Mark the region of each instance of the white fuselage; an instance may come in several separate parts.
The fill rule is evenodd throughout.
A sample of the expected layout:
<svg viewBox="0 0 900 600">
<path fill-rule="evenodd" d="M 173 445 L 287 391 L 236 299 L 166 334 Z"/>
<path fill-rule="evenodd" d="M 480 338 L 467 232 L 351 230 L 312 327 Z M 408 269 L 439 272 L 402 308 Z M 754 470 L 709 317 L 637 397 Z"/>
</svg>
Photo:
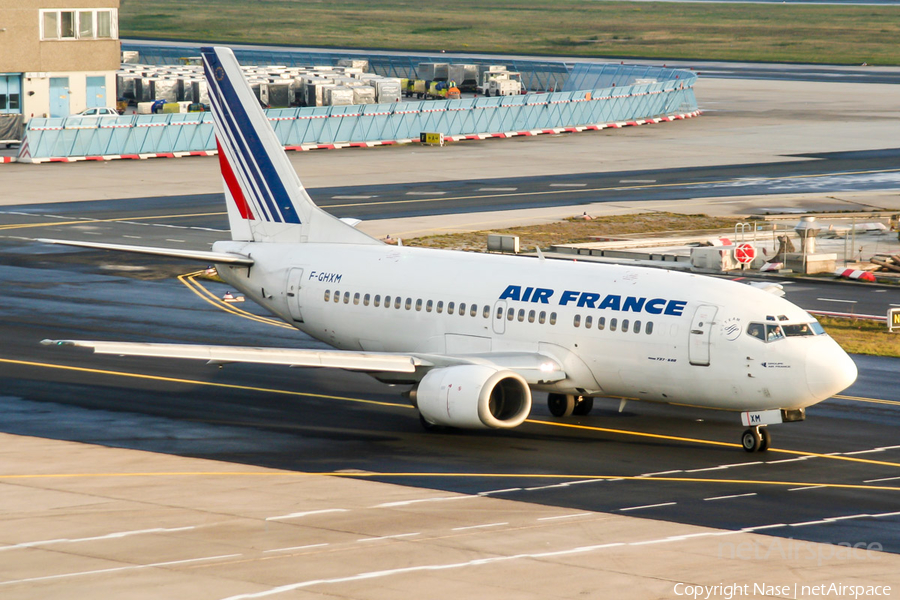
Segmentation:
<svg viewBox="0 0 900 600">
<path fill-rule="evenodd" d="M 215 251 L 246 254 L 257 261 L 253 268 L 219 265 L 219 275 L 258 303 L 311 336 L 339 349 L 453 355 L 536 351 L 554 358 L 565 369 L 567 379 L 534 388 L 576 395 L 610 396 L 738 410 L 795 409 L 818 403 L 852 383 L 857 371 L 849 358 L 828 335 L 809 335 L 766 341 L 747 334 L 750 323 L 777 325 L 813 323 L 810 315 L 790 302 L 750 286 L 708 277 L 647 268 L 375 245 L 217 242 Z"/>
</svg>

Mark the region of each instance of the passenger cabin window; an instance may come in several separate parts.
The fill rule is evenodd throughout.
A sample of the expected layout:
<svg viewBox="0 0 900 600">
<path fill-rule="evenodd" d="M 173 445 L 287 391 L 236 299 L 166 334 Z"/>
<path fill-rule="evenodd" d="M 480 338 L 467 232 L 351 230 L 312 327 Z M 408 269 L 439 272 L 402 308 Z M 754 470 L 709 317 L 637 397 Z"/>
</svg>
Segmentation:
<svg viewBox="0 0 900 600">
<path fill-rule="evenodd" d="M 386 295 L 384 299 L 384 304 L 385 308 L 390 308 L 392 299 L 392 297 L 388 295 Z"/>
<path fill-rule="evenodd" d="M 421 311 L 422 309 L 423 304 L 423 300 L 421 299 L 417 299 L 415 307 L 416 312 L 417 311 Z"/>
<path fill-rule="evenodd" d="M 641 329 L 641 321 L 637 320 L 639 321 L 635 321 L 633 329 L 634 333 L 640 333 Z"/>
<path fill-rule="evenodd" d="M 434 303 L 433 304 L 433 300 L 427 300 L 425 308 L 427 313 L 428 312 L 432 312 Z"/>
<path fill-rule="evenodd" d="M 581 321 L 581 315 L 575 315 L 573 323 L 574 327 L 580 327 Z"/>
<path fill-rule="evenodd" d="M 346 304 L 348 304 L 350 299 L 350 293 L 348 292 L 344 292 L 343 298 L 343 302 Z"/>
<path fill-rule="evenodd" d="M 612 318 L 611 320 L 610 318 L 610 331 L 616 331 L 617 329 L 617 320 L 616 318 Z"/>
<path fill-rule="evenodd" d="M 652 334 L 653 330 L 653 322 L 648 322 L 645 329 L 645 333 L 649 335 Z"/>
<path fill-rule="evenodd" d="M 470 316 L 472 317 L 476 317 L 477 315 L 478 310 L 478 306 L 474 303 L 470 305 Z"/>
<path fill-rule="evenodd" d="M 406 310 L 410 310 L 412 306 L 412 299 L 410 298 L 406 298 L 405 307 Z"/>
<path fill-rule="evenodd" d="M 444 302 L 442 301 L 438 301 L 437 304 L 436 308 L 436 312 L 440 314 L 441 313 L 443 312 Z"/>
<path fill-rule="evenodd" d="M 381 296 L 380 295 L 376 295 L 374 298 L 374 303 L 373 303 L 375 307 L 380 307 Z"/>
<path fill-rule="evenodd" d="M 340 294 L 340 292 L 336 290 L 334 294 L 334 302 L 337 303 L 340 301 L 341 292 Z"/>
<path fill-rule="evenodd" d="M 503 308 L 500 306 L 497 307 L 496 315 L 496 319 L 502 319 L 503 313 Z"/>
<path fill-rule="evenodd" d="M 585 318 L 584 327 L 587 329 L 591 328 L 593 320 L 593 316 L 586 316 Z"/>
<path fill-rule="evenodd" d="M 490 316 L 490 306 L 488 305 L 484 305 L 483 312 L 483 318 L 489 318 Z"/>
<path fill-rule="evenodd" d="M 519 309 L 517 319 L 520 322 L 524 322 L 525 314 L 525 310 L 523 309 Z"/>
<path fill-rule="evenodd" d="M 399 310 L 401 307 L 402 302 L 402 298 L 398 296 L 394 298 L 394 308 Z"/>
<path fill-rule="evenodd" d="M 330 300 L 330 290 L 325 290 L 324 295 L 324 301 L 327 302 Z"/>
<path fill-rule="evenodd" d="M 358 305 L 360 300 L 360 293 L 356 293 L 354 294 L 353 303 L 354 305 Z"/>
<path fill-rule="evenodd" d="M 460 303 L 459 306 L 459 314 L 462 316 L 464 316 L 466 309 L 466 304 L 464 303 Z"/>
<path fill-rule="evenodd" d="M 622 324 L 622 331 L 624 332 L 628 332 L 629 330 L 629 320 L 627 319 L 623 319 Z"/>
<path fill-rule="evenodd" d="M 530 323 L 534 323 L 536 314 L 536 310 L 530 310 L 528 316 L 528 322 Z"/>
<path fill-rule="evenodd" d="M 370 294 L 366 293 L 363 299 L 363 302 L 366 307 L 367 306 L 369 305 L 371 297 Z"/>
<path fill-rule="evenodd" d="M 514 318 L 515 314 L 515 309 L 511 308 L 509 308 L 507 312 L 507 320 L 511 322 Z"/>
<path fill-rule="evenodd" d="M 600 330 L 604 330 L 605 328 L 606 322 L 606 318 L 604 317 L 599 317 L 597 323 L 597 329 Z"/>
<path fill-rule="evenodd" d="M 550 313 L 549 324 L 551 325 L 555 325 L 557 321 L 557 313 L 553 312 Z"/>
<path fill-rule="evenodd" d="M 544 324 L 546 321 L 546 317 L 547 315 L 546 311 L 541 311 L 539 314 L 539 324 Z"/>
</svg>

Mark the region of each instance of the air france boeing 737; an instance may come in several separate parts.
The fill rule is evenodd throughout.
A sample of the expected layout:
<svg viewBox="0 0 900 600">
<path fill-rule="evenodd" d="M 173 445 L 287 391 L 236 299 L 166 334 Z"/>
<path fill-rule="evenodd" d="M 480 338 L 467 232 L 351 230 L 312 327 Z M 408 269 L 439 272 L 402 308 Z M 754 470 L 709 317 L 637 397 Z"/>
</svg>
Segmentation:
<svg viewBox="0 0 900 600">
<path fill-rule="evenodd" d="M 214 263 L 221 278 L 282 320 L 336 349 L 310 350 L 45 339 L 46 344 L 87 347 L 104 354 L 201 359 L 217 364 L 239 362 L 338 368 L 369 373 L 380 381 L 413 386 L 409 395 L 425 427 L 510 428 L 520 425 L 532 410 L 532 391 L 549 392 L 548 403 L 554 416 L 586 415 L 598 395 L 724 409 L 743 413 L 742 446 L 750 452 L 766 449 L 771 441 L 765 425 L 805 419 L 805 408 L 839 393 L 855 381 L 858 372 L 852 360 L 806 311 L 762 289 L 714 278 L 638 267 L 490 255 L 386 245 L 316 207 L 306 192 L 249 87 L 230 48 L 202 49 L 232 238 L 215 243 L 211 252 L 52 240 L 47 242 L 178 257 Z"/>
</svg>

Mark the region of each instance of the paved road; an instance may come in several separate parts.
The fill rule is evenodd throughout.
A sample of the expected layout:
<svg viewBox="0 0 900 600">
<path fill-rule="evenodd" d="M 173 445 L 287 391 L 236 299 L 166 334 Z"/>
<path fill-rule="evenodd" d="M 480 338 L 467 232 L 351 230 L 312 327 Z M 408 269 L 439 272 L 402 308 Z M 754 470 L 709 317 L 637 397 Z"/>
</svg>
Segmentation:
<svg viewBox="0 0 900 600">
<path fill-rule="evenodd" d="M 762 456 L 745 454 L 736 444 L 741 429 L 734 416 L 715 411 L 631 403 L 618 415 L 616 401 L 599 401 L 593 415 L 573 421 L 554 420 L 539 397 L 530 422 L 513 431 L 427 434 L 395 389 L 353 373 L 238 365 L 220 370 L 196 363 L 94 356 L 85 352 L 40 346 L 40 339 L 66 337 L 204 343 L 258 344 L 308 347 L 317 345 L 295 331 L 212 308 L 210 302 L 172 277 L 185 270 L 184 264 L 55 247 L 8 239 L 0 241 L 0 319 L 0 360 L 2 431 L 134 448 L 296 470 L 323 472 L 354 469 L 377 473 L 380 480 L 421 487 L 477 493 L 530 502 L 726 528 L 761 527 L 760 533 L 811 541 L 880 543 L 888 551 L 900 552 L 900 515 L 896 514 L 900 477 L 900 447 L 895 433 L 900 422 L 900 392 L 893 382 L 897 360 L 859 357 L 860 381 L 842 396 L 811 408 L 807 422 L 773 427 L 776 450 Z M 202 230 L 180 230 L 179 235 L 213 234 Z M 213 296 L 220 297 L 225 288 L 210 283 Z"/>
</svg>

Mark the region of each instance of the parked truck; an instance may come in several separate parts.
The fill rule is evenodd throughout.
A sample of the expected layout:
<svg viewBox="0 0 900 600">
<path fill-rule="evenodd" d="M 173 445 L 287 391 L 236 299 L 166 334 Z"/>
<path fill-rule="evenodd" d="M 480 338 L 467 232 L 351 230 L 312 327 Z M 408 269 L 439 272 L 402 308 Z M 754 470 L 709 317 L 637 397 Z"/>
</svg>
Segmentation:
<svg viewBox="0 0 900 600">
<path fill-rule="evenodd" d="M 500 72 L 492 72 L 488 71 L 483 74 L 484 78 L 481 89 L 484 96 L 500 96 L 517 95 L 523 93 L 524 88 L 521 82 L 521 75 L 517 72 L 510 72 L 506 71 Z"/>
</svg>

